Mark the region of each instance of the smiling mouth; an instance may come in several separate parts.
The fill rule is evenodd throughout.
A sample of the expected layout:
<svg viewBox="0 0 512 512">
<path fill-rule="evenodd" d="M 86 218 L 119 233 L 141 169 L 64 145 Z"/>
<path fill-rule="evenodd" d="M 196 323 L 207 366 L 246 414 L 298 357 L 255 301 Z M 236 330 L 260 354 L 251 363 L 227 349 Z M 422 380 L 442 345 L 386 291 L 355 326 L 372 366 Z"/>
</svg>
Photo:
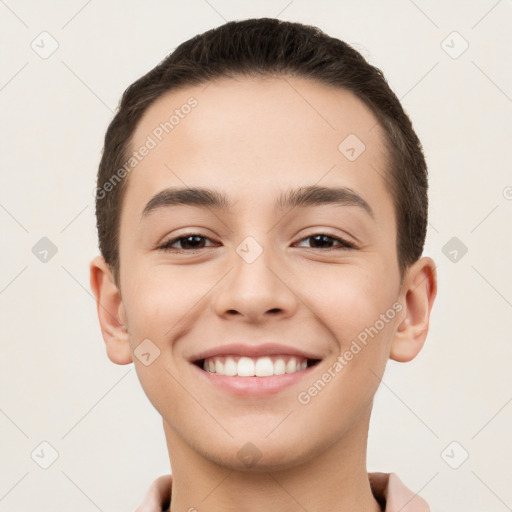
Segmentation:
<svg viewBox="0 0 512 512">
<path fill-rule="evenodd" d="M 302 371 L 317 364 L 321 359 L 309 359 L 301 357 L 286 355 L 276 355 L 257 357 L 252 357 L 232 355 L 215 356 L 195 361 L 194 364 L 204 371 L 222 376 L 245 377 L 266 377 L 296 373 Z"/>
</svg>

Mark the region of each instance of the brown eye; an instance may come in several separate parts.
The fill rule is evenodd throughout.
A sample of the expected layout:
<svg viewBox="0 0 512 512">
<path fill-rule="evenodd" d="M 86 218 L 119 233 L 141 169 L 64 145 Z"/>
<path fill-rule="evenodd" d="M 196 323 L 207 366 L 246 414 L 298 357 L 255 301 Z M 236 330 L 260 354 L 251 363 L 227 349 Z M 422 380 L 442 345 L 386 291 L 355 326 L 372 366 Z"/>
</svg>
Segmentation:
<svg viewBox="0 0 512 512">
<path fill-rule="evenodd" d="M 211 240 L 199 234 L 191 233 L 183 236 L 177 237 L 164 243 L 164 244 L 159 247 L 159 249 L 172 252 L 187 251 L 191 251 L 200 249 L 205 248 L 205 241 Z"/>
<path fill-rule="evenodd" d="M 340 238 L 324 234 L 315 234 L 317 235 L 308 236 L 301 240 L 301 242 L 308 240 L 313 240 L 311 248 L 316 249 L 325 249 L 329 250 L 338 249 L 353 249 L 356 247 L 354 245 Z M 340 244 L 337 246 L 332 246 L 333 242 L 337 242 Z"/>
</svg>

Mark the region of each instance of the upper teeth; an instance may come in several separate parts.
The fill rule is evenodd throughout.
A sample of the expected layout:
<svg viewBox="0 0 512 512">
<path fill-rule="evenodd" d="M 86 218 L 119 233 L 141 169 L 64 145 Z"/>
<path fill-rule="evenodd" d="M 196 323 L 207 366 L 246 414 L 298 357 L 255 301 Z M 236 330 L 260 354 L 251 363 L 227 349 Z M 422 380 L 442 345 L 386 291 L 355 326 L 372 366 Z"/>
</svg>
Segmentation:
<svg viewBox="0 0 512 512">
<path fill-rule="evenodd" d="M 216 356 L 205 359 L 203 365 L 203 370 L 225 376 L 239 376 L 246 377 L 255 376 L 260 377 L 293 373 L 307 368 L 307 359 L 293 356 L 266 356 L 257 358 L 234 356 Z"/>
</svg>

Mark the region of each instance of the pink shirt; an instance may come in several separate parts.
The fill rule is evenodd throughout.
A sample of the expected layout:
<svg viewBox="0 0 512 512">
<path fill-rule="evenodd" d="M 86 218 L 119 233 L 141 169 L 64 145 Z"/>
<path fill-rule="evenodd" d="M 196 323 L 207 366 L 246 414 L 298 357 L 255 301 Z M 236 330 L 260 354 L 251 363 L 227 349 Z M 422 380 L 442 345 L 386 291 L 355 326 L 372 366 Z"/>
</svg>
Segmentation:
<svg viewBox="0 0 512 512">
<path fill-rule="evenodd" d="M 395 473 L 370 472 L 368 475 L 371 489 L 376 499 L 382 507 L 383 512 L 430 512 L 430 508 L 424 499 L 407 488 Z M 143 501 L 136 512 L 164 512 L 169 511 L 164 506 L 169 497 L 170 481 L 171 475 L 164 475 L 153 481 L 145 496 Z"/>
</svg>

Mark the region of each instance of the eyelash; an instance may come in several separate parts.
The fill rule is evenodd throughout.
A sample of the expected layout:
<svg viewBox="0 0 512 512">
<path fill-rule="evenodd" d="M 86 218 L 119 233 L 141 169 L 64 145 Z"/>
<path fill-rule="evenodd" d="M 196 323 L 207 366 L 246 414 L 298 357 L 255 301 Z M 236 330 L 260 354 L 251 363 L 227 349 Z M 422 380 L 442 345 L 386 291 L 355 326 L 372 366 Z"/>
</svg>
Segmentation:
<svg viewBox="0 0 512 512">
<path fill-rule="evenodd" d="M 176 253 L 181 252 L 195 252 L 204 248 L 194 249 L 178 249 L 170 247 L 177 242 L 192 237 L 198 237 L 203 239 L 210 240 L 209 238 L 197 233 L 187 233 L 185 234 L 170 240 L 158 247 L 158 249 L 168 252 L 172 252 Z M 318 233 L 303 238 L 299 242 L 320 236 L 323 236 L 329 239 L 340 243 L 341 245 L 337 247 L 333 247 L 324 249 L 320 248 L 312 248 L 310 249 L 323 251 L 340 250 L 350 250 L 357 249 L 355 245 L 339 237 L 337 237 L 323 233 Z"/>
</svg>

